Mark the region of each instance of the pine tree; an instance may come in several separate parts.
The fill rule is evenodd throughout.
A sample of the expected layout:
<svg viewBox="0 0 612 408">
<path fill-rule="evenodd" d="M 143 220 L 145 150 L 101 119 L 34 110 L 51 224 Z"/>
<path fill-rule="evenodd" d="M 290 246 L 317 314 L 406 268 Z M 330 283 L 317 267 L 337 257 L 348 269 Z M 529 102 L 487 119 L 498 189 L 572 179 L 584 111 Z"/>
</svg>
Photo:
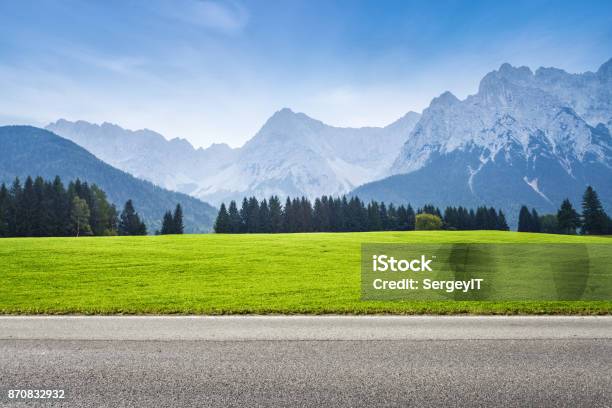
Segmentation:
<svg viewBox="0 0 612 408">
<path fill-rule="evenodd" d="M 348 201 L 346 207 L 346 230 L 353 232 L 357 231 L 361 231 L 363 227 L 359 213 L 360 209 L 360 204 L 359 200 L 355 197 L 351 197 Z M 386 215 L 386 208 L 385 210 L 385 217 Z"/>
<path fill-rule="evenodd" d="M 121 214 L 119 223 L 118 230 L 119 235 L 145 235 L 147 233 L 145 224 L 140 219 L 139 215 L 136 212 L 132 200 L 128 200 L 125 204 L 124 208 Z"/>
<path fill-rule="evenodd" d="M 34 201 L 34 208 L 32 216 L 32 236 L 40 237 L 45 236 L 50 236 L 50 231 L 48 231 L 48 218 L 45 200 L 45 181 L 39 176 L 34 179 L 33 187 L 35 200 Z"/>
<path fill-rule="evenodd" d="M 457 209 L 458 227 L 459 230 L 469 230 L 473 228 L 473 221 L 471 217 L 471 215 L 467 208 L 465 208 L 461 206 L 460 205 Z"/>
<path fill-rule="evenodd" d="M 395 231 L 399 230 L 398 210 L 397 209 L 393 203 L 390 203 L 387 210 L 388 218 L 387 230 L 391 231 Z"/>
<path fill-rule="evenodd" d="M 161 236 L 162 235 L 173 234 L 174 232 L 174 220 L 171 211 L 166 211 L 164 214 L 162 223 L 162 227 L 160 231 Z M 223 204 L 221 208 L 224 208 Z M 216 231 L 216 226 L 215 229 Z"/>
<path fill-rule="evenodd" d="M 487 230 L 497 230 L 498 228 L 498 219 L 496 210 L 492 207 L 491 206 L 488 210 L 487 216 L 486 227 Z"/>
<path fill-rule="evenodd" d="M 313 211 L 313 231 L 318 232 L 322 232 L 326 231 L 326 222 L 324 219 L 324 212 L 322 199 L 316 198 L 314 202 Z"/>
<path fill-rule="evenodd" d="M 305 232 L 307 229 L 307 212 L 304 207 L 304 203 L 303 201 L 304 197 L 299 198 L 295 197 L 297 198 L 292 199 L 292 203 L 293 215 L 295 226 L 295 232 Z"/>
<path fill-rule="evenodd" d="M 486 208 L 484 207 L 478 207 L 476 211 L 475 220 L 475 229 L 479 230 L 483 230 L 487 229 L 487 218 L 488 214 Z"/>
<path fill-rule="evenodd" d="M 602 205 L 595 190 L 590 186 L 588 186 L 583 196 L 582 206 L 583 212 L 582 216 L 583 220 L 582 231 L 583 234 L 594 235 L 605 234 L 607 231 L 607 216 L 603 209 Z"/>
<path fill-rule="evenodd" d="M 184 234 L 183 213 L 182 208 L 180 204 L 177 204 L 174 211 L 173 218 L 173 234 Z"/>
<path fill-rule="evenodd" d="M 383 201 L 379 205 L 379 217 L 381 226 L 381 230 L 387 230 L 389 223 L 389 217 L 387 209 L 387 207 Z"/>
<path fill-rule="evenodd" d="M 222 203 L 219 210 L 214 226 L 215 233 L 227 233 L 231 232 L 231 227 L 230 218 L 224 203 Z"/>
<path fill-rule="evenodd" d="M 540 218 L 535 208 L 533 208 L 531 214 L 531 232 L 535 232 L 539 233 L 542 229 L 541 225 Z"/>
<path fill-rule="evenodd" d="M 341 223 L 341 231 L 350 231 L 351 221 L 351 214 L 346 196 L 343 196 L 340 201 L 340 205 Z"/>
<path fill-rule="evenodd" d="M 539 231 L 543 233 L 554 234 L 559 234 L 558 220 L 556 215 L 550 214 L 546 214 L 539 217 L 539 223 L 541 227 L 541 231 Z"/>
<path fill-rule="evenodd" d="M 66 222 L 70 214 L 71 203 L 69 200 L 67 192 L 59 176 L 56 176 L 52 184 L 51 199 L 51 210 L 50 210 L 52 222 L 52 234 L 55 236 L 64 236 L 70 234 L 69 227 Z"/>
<path fill-rule="evenodd" d="M 507 231 L 509 230 L 509 227 L 507 223 L 506 218 L 504 214 L 501 209 L 498 211 L 497 220 L 497 228 L 498 230 Z"/>
<path fill-rule="evenodd" d="M 345 197 L 341 198 L 338 197 L 334 198 L 330 198 L 330 226 L 332 232 L 339 232 L 345 230 L 345 207 L 347 206 Z"/>
<path fill-rule="evenodd" d="M 476 217 L 475 213 L 473 209 L 470 209 L 468 213 L 468 217 L 467 217 L 469 224 L 469 230 L 473 230 L 477 229 L 476 222 Z"/>
<path fill-rule="evenodd" d="M 403 231 L 407 230 L 407 211 L 405 206 L 401 205 L 400 205 L 397 210 L 397 229 L 401 231 Z"/>
<path fill-rule="evenodd" d="M 229 223 L 227 232 L 232 233 L 241 233 L 241 219 L 240 214 L 237 208 L 236 202 L 232 200 L 229 205 L 228 216 L 229 217 L 228 221 Z"/>
<path fill-rule="evenodd" d="M 242 203 L 241 208 L 239 212 L 241 221 L 240 222 L 240 233 L 244 233 L 248 232 L 247 222 L 249 218 L 249 203 L 246 197 L 244 197 Z"/>
<path fill-rule="evenodd" d="M 557 213 L 557 222 L 560 233 L 565 234 L 575 234 L 577 230 L 580 226 L 580 217 L 576 210 L 573 207 L 569 199 L 565 199 L 562 203 Z"/>
<path fill-rule="evenodd" d="M 519 217 L 518 230 L 520 232 L 531 232 L 533 228 L 532 223 L 532 219 L 531 214 L 526 206 L 522 206 L 519 213 Z"/>
<path fill-rule="evenodd" d="M 448 207 L 444 210 L 444 214 L 442 219 L 443 223 L 443 228 L 449 230 L 457 230 L 458 228 L 457 210 L 453 207 Z"/>
<path fill-rule="evenodd" d="M 135 210 L 133 205 L 132 200 L 128 200 L 125 204 L 122 212 L 120 218 L 118 232 L 121 236 L 133 235 L 134 226 Z M 68 190 L 71 190 L 70 185 Z"/>
<path fill-rule="evenodd" d="M 372 201 L 368 206 L 368 223 L 370 231 L 378 231 L 382 230 L 383 226 L 381 219 L 381 214 L 379 205 L 376 201 Z"/>
<path fill-rule="evenodd" d="M 303 212 L 300 199 L 296 198 L 295 197 L 292 201 L 291 207 L 293 212 L 294 228 L 294 232 L 304 232 L 303 226 L 302 212 Z"/>
<path fill-rule="evenodd" d="M 247 216 L 245 222 L 246 228 L 246 232 L 250 233 L 254 233 L 258 232 L 259 222 L 259 201 L 254 197 L 250 197 L 247 203 Z"/>
<path fill-rule="evenodd" d="M 282 209 L 281 205 L 280 200 L 277 196 L 271 196 L 268 203 L 269 211 L 270 222 L 270 226 L 271 232 L 277 233 L 282 232 L 283 224 L 283 220 Z"/>
<path fill-rule="evenodd" d="M 53 213 L 53 205 L 54 207 L 53 198 L 53 184 L 48 181 L 43 181 L 41 188 L 41 194 L 40 201 L 41 209 L 40 232 L 41 236 L 55 236 L 55 217 Z"/>
<path fill-rule="evenodd" d="M 416 216 L 414 211 L 411 205 L 409 204 L 407 208 L 407 213 L 406 211 L 407 219 L 406 217 L 407 230 L 415 230 L 416 222 Z"/>
<path fill-rule="evenodd" d="M 146 224 L 142 221 L 141 221 L 136 230 L 136 233 L 133 235 L 147 235 L 147 231 Z"/>
<path fill-rule="evenodd" d="M 305 197 L 301 197 L 300 202 L 300 212 L 301 226 L 302 224 L 301 230 L 304 232 L 313 232 L 313 210 L 311 202 Z"/>
<path fill-rule="evenodd" d="M 34 236 L 37 231 L 35 230 L 36 226 L 37 200 L 36 193 L 34 189 L 34 183 L 31 177 L 28 176 L 24 185 L 23 191 L 21 195 L 21 198 L 17 203 L 19 209 L 20 221 L 18 225 L 19 229 L 17 233 L 17 236 L 27 237 Z"/>
<path fill-rule="evenodd" d="M 292 201 L 288 196 L 283 209 L 283 232 L 291 233 L 292 232 L 296 232 L 296 223 L 294 217 L 294 211 L 292 205 Z"/>
<path fill-rule="evenodd" d="M 268 233 L 272 232 L 270 213 L 267 200 L 263 199 L 259 206 L 258 232 L 263 233 Z"/>
<path fill-rule="evenodd" d="M 8 212 L 8 221 L 9 235 L 14 237 L 18 235 L 21 230 L 20 224 L 22 217 L 22 213 L 20 205 L 23 190 L 19 178 L 15 178 L 11 186 L 9 195 L 10 194 L 11 198 L 9 207 Z"/>
<path fill-rule="evenodd" d="M 10 199 L 9 192 L 4 183 L 0 184 L 0 237 L 9 237 L 9 215 Z"/>
</svg>

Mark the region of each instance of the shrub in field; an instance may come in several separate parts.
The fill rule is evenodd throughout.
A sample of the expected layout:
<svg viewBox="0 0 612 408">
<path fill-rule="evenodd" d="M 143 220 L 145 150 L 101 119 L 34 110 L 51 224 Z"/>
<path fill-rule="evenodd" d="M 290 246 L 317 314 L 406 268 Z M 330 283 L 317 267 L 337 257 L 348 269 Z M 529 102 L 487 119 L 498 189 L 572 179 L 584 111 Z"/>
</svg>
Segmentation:
<svg viewBox="0 0 612 408">
<path fill-rule="evenodd" d="M 442 228 L 442 222 L 441 218 L 436 215 L 424 213 L 416 215 L 416 230 L 438 230 Z"/>
</svg>

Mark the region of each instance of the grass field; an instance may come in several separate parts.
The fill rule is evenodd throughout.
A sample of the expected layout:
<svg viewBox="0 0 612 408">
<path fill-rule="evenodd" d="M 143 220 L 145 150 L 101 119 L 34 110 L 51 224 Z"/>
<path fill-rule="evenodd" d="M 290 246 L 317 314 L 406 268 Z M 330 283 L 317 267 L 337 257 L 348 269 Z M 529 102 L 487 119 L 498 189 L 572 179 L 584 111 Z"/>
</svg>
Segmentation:
<svg viewBox="0 0 612 408">
<path fill-rule="evenodd" d="M 172 236 L 72 238 L 28 238 L 0 240 L 0 314 L 63 314 L 68 313 L 91 314 L 243 314 L 247 313 L 266 314 L 384 313 L 413 314 L 431 313 L 436 314 L 466 313 L 485 314 L 611 314 L 612 301 L 489 302 L 461 301 L 416 302 L 412 301 L 360 301 L 360 243 L 452 243 L 456 242 L 587 243 L 612 243 L 611 237 L 586 237 L 487 231 L 441 232 L 383 232 L 361 233 L 249 235 L 194 235 Z"/>
</svg>

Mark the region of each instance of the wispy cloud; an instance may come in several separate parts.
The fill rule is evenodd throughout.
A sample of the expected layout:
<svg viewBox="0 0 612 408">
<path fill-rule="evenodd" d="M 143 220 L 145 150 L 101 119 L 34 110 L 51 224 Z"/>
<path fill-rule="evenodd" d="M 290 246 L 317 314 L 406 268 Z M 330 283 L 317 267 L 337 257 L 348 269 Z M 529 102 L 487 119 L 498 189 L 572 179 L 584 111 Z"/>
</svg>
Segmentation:
<svg viewBox="0 0 612 408">
<path fill-rule="evenodd" d="M 235 1 L 199 0 L 176 0 L 171 2 L 164 2 L 157 7 L 158 12 L 165 17 L 175 19 L 182 22 L 211 29 L 220 32 L 227 34 L 232 34 L 241 32 L 248 22 L 249 15 L 245 7 Z"/>
</svg>

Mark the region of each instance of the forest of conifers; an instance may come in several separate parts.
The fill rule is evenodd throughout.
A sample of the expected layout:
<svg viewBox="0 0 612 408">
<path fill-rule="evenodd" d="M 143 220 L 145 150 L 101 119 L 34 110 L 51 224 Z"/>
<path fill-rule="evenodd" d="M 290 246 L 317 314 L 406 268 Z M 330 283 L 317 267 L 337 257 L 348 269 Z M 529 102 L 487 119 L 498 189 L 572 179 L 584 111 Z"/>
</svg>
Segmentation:
<svg viewBox="0 0 612 408">
<path fill-rule="evenodd" d="M 475 230 L 510 230 L 505 215 L 502 210 L 484 206 L 471 209 L 460 206 L 448 206 L 443 211 L 432 205 L 426 205 L 415 210 L 410 204 L 397 206 L 375 201 L 366 203 L 358 197 L 341 197 L 323 196 L 314 200 L 314 204 L 307 198 L 287 198 L 283 206 L 278 196 L 272 196 L 267 200 L 259 201 L 256 197 L 244 198 L 239 209 L 235 201 L 231 201 L 227 207 L 224 203 L 220 207 L 214 228 L 216 233 L 347 232 L 372 231 L 406 231 L 418 229 Z M 556 214 L 539 215 L 535 209 L 530 210 L 525 206 L 521 207 L 518 219 L 518 232 L 524 232 L 599 235 L 612 234 L 612 220 L 605 212 L 596 192 L 592 187 L 588 186 L 585 191 L 581 205 L 583 213 L 577 213 L 569 199 L 564 200 Z"/>
<path fill-rule="evenodd" d="M 289 199 L 288 197 L 283 207 L 277 196 L 273 196 L 268 200 L 264 199 L 260 202 L 254 197 L 243 199 L 240 210 L 234 201 L 230 202 L 229 206 L 221 205 L 214 229 L 218 233 L 258 233 L 297 232 L 356 232 L 360 231 L 413 230 L 417 227 L 418 214 L 430 214 L 443 221 L 445 229 L 468 230 L 490 229 L 495 230 L 509 230 L 503 211 L 480 206 L 475 210 L 462 207 L 448 207 L 443 216 L 438 208 L 428 205 L 415 211 L 410 204 L 397 206 L 374 201 L 366 204 L 357 197 L 338 197 L 324 196 L 315 199 L 314 205 L 305 197 Z"/>
<path fill-rule="evenodd" d="M 27 177 L 23 185 L 18 178 L 8 187 L 4 184 L 0 184 L 0 237 L 28 237 L 96 235 L 147 235 L 146 226 L 137 213 L 131 200 L 127 201 L 120 216 L 113 204 L 108 201 L 105 192 L 94 184 L 90 185 L 78 179 L 70 182 L 66 188 L 59 176 L 52 181 L 46 181 L 39 177 Z"/>
</svg>

